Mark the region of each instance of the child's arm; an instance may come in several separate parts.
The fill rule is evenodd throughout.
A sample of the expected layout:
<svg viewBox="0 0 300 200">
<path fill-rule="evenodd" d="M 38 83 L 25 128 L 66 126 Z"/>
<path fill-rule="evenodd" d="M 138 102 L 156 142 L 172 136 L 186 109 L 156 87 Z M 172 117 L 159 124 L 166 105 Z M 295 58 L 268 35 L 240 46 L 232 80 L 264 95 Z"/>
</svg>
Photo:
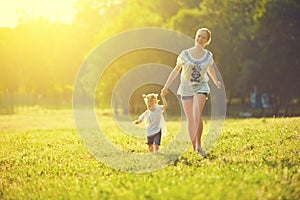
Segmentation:
<svg viewBox="0 0 300 200">
<path fill-rule="evenodd" d="M 165 96 L 167 95 L 163 93 L 161 95 L 163 105 L 163 109 L 166 110 L 167 110 L 168 106 Z"/>
<path fill-rule="evenodd" d="M 175 67 L 170 74 L 166 82 L 164 87 L 162 88 L 161 93 L 162 94 L 166 95 L 169 91 L 169 88 L 170 86 L 176 78 L 180 73 L 182 66 L 183 65 L 179 65 Z"/>
<path fill-rule="evenodd" d="M 147 111 L 145 111 L 145 112 L 141 114 L 138 118 L 138 119 L 133 122 L 134 124 L 138 124 L 142 123 L 144 119 L 146 114 L 147 114 Z"/>
</svg>

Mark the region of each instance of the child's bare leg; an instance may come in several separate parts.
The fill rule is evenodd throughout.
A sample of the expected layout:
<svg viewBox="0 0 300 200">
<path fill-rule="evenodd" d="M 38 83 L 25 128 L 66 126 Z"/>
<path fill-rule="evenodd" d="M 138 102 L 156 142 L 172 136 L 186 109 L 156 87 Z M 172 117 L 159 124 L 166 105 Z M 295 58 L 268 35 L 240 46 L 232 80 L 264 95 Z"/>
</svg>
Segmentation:
<svg viewBox="0 0 300 200">
<path fill-rule="evenodd" d="M 153 152 L 153 144 L 149 144 L 148 147 L 150 152 Z"/>
<path fill-rule="evenodd" d="M 159 149 L 159 145 L 157 144 L 155 144 L 154 147 L 154 153 L 157 153 Z"/>
</svg>

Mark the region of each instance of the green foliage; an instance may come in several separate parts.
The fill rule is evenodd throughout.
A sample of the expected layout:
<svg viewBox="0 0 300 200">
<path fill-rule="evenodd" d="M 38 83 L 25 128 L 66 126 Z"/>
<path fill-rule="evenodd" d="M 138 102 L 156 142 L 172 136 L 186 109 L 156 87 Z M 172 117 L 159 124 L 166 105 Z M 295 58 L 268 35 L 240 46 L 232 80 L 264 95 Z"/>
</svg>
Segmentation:
<svg viewBox="0 0 300 200">
<path fill-rule="evenodd" d="M 299 81 L 295 81 L 298 77 L 300 70 L 300 65 L 299 67 L 300 60 L 297 54 L 300 42 L 298 35 L 300 34 L 300 24 L 296 13 L 299 13 L 300 5 L 294 1 L 270 1 L 270 3 L 266 5 L 266 14 L 261 18 L 261 22 L 259 28 L 261 30 L 256 33 L 256 38 L 260 52 L 264 55 L 270 55 L 258 57 L 260 66 L 255 69 L 260 73 L 257 74 L 259 83 L 264 90 L 274 91 L 275 93 L 279 94 L 283 101 L 287 101 L 294 96 L 298 96 L 300 92 L 300 85 Z M 282 83 L 287 84 L 288 92 L 282 85 Z M 261 81 L 265 76 L 268 81 Z M 282 20 L 276 20 L 280 18 Z"/>
<path fill-rule="evenodd" d="M 158 0 L 154 1 L 132 0 L 113 1 L 109 0 L 98 1 L 94 0 L 79 0 L 76 6 L 78 12 L 72 24 L 67 25 L 51 23 L 45 19 L 29 19 L 25 12 L 19 11 L 20 17 L 20 24 L 13 29 L 1 28 L 0 33 L 1 38 L 0 45 L 0 90 L 14 92 L 21 90 L 38 94 L 50 95 L 54 84 L 58 93 L 67 93 L 64 85 L 73 85 L 78 69 L 91 50 L 102 42 L 116 34 L 135 28 L 152 26 L 159 27 L 166 27 L 184 33 L 193 38 L 197 28 L 205 26 L 212 30 L 212 41 L 208 49 L 213 52 L 215 61 L 221 72 L 228 98 L 241 97 L 247 97 L 255 85 L 259 93 L 273 93 L 279 101 L 276 109 L 283 105 L 288 106 L 291 98 L 299 98 L 300 88 L 298 78 L 299 70 L 299 25 L 298 14 L 300 10 L 300 3 L 295 0 L 232 0 L 228 1 L 210 0 Z M 114 79 L 132 68 L 130 60 L 121 67 L 114 70 L 117 75 Z M 106 85 L 105 91 L 98 91 L 97 96 L 109 96 L 114 84 Z M 174 57 L 168 57 L 168 65 L 173 66 L 175 62 Z M 138 60 L 138 57 L 129 57 Z M 92 75 L 88 76 L 86 82 Z"/>
<path fill-rule="evenodd" d="M 123 172 L 114 170 L 97 161 L 83 146 L 74 127 L 71 111 L 27 110 L 28 111 L 11 116 L 0 116 L 0 199 L 7 199 L 205 199 L 299 199 L 300 190 L 299 151 L 300 118 L 231 119 L 226 120 L 223 129 L 222 135 L 215 146 L 206 159 L 202 159 L 194 152 L 188 150 L 175 162 L 163 169 L 147 173 L 136 174 Z M 111 127 L 112 122 L 100 115 L 102 122 L 112 131 L 106 132 L 119 146 L 127 150 L 135 150 L 139 152 L 147 152 L 147 147 L 142 139 L 135 139 L 122 134 L 115 127 Z M 178 125 L 178 121 L 167 121 L 171 132 L 175 130 Z M 162 141 L 163 145 L 167 145 L 167 139 Z M 208 122 L 204 126 L 207 128 Z"/>
<path fill-rule="evenodd" d="M 199 9 L 195 8 L 193 9 L 181 9 L 177 14 L 177 15 L 172 18 L 170 24 L 170 28 L 171 26 L 174 30 L 179 31 L 184 33 L 194 39 L 197 28 L 200 28 L 199 25 L 202 24 L 201 21 L 202 20 L 200 17 Z"/>
<path fill-rule="evenodd" d="M 172 53 L 161 50 L 151 49 L 144 49 L 142 50 L 138 50 L 130 52 L 116 59 L 112 64 L 107 67 L 100 80 L 99 79 L 99 84 L 97 88 L 98 94 L 97 99 L 99 99 L 99 103 L 106 107 L 110 105 L 111 101 L 112 94 L 112 90 L 120 79 L 129 71 L 133 69 L 146 63 L 162 64 L 167 66 L 171 66 L 175 64 L 176 60 L 176 55 L 172 54 Z M 148 90 L 143 90 L 139 93 L 134 95 L 133 102 L 137 103 L 141 97 L 142 94 L 146 93 L 150 93 L 154 92 L 159 94 L 162 86 L 157 87 L 155 86 L 147 89 Z M 120 92 L 119 96 L 124 96 L 128 91 L 125 90 Z M 151 70 L 151 66 L 148 66 L 148 70 Z M 91 76 L 95 75 L 91 72 Z M 126 105 L 129 102 L 125 102 Z"/>
</svg>

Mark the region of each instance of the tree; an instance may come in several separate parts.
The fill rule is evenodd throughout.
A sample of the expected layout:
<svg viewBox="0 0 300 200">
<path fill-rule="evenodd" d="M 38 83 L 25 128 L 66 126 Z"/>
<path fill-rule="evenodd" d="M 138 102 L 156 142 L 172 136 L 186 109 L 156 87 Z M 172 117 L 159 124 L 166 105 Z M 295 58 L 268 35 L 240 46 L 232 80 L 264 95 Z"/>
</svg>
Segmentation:
<svg viewBox="0 0 300 200">
<path fill-rule="evenodd" d="M 300 90 L 300 84 L 298 75 L 300 74 L 300 60 L 298 53 L 300 50 L 300 40 L 298 36 L 300 33 L 300 26 L 298 17 L 300 10 L 300 6 L 299 2 L 286 0 L 286 1 L 273 0 L 268 2 L 265 13 L 262 17 L 255 36 L 259 49 L 257 56 L 259 64 L 256 68 L 256 71 L 258 82 L 262 91 L 272 92 L 279 100 L 275 107 L 274 114 L 278 114 L 279 106 L 285 106 L 285 112 L 287 115 L 289 104 L 292 98 L 299 98 Z"/>
</svg>

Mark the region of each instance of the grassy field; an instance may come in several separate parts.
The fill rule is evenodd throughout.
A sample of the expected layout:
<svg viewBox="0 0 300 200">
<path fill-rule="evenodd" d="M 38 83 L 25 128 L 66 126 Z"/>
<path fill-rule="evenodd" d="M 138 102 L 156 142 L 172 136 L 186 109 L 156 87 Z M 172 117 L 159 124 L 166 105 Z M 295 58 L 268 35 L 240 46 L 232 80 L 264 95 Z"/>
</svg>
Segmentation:
<svg viewBox="0 0 300 200">
<path fill-rule="evenodd" d="M 145 173 L 131 173 L 115 170 L 96 160 L 83 146 L 74 125 L 72 112 L 68 110 L 55 111 L 38 109 L 25 111 L 14 115 L 0 115 L 0 199 L 207 199 L 300 199 L 300 160 L 299 156 L 300 148 L 300 118 L 230 119 L 226 119 L 221 137 L 207 158 L 203 159 L 189 149 L 180 158 L 163 169 Z M 135 149 L 139 152 L 146 152 L 147 148 L 143 139 L 139 139 L 135 142 L 124 143 L 121 136 L 119 142 L 126 149 Z M 176 126 L 177 121 L 168 121 L 168 126 Z M 112 128 L 111 134 L 116 134 Z M 114 137 L 116 141 L 119 137 Z"/>
</svg>

